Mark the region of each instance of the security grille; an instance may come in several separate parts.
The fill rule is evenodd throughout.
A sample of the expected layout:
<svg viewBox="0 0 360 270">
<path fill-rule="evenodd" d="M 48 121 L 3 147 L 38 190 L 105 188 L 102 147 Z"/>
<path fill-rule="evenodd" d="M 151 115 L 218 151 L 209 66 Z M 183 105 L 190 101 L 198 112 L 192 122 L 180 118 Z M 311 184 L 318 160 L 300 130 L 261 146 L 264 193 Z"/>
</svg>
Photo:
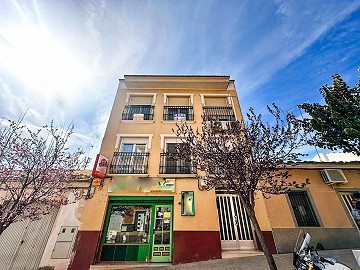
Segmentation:
<svg viewBox="0 0 360 270">
<path fill-rule="evenodd" d="M 163 120 L 169 120 L 173 121 L 174 120 L 179 121 L 186 120 L 193 121 L 194 119 L 194 117 L 193 106 L 164 106 L 163 116 Z"/>
<path fill-rule="evenodd" d="M 139 115 L 139 114 L 143 114 L 144 116 L 143 120 L 153 120 L 154 108 L 154 106 L 150 105 L 126 105 L 122 114 L 122 120 L 134 120 L 134 114 Z"/>
<path fill-rule="evenodd" d="M 167 152 L 161 153 L 160 156 L 161 157 L 160 164 L 160 174 L 193 174 L 195 171 L 195 167 L 192 163 L 190 158 L 178 158 L 178 155 L 176 151 L 176 143 L 167 143 L 166 150 L 167 148 Z"/>
<path fill-rule="evenodd" d="M 306 191 L 291 191 L 287 193 L 296 219 L 299 227 L 318 227 L 320 226 L 312 206 L 308 197 L 308 195 Z"/>
<path fill-rule="evenodd" d="M 148 161 L 149 153 L 124 152 L 114 152 L 113 158 L 110 165 L 110 173 L 113 174 L 146 174 L 148 169 Z"/>
<path fill-rule="evenodd" d="M 204 106 L 203 109 L 203 113 L 204 121 L 211 121 L 209 120 L 218 121 L 235 121 L 235 115 L 232 107 L 230 106 Z"/>
<path fill-rule="evenodd" d="M 220 232 L 221 240 L 253 240 L 253 234 L 252 225 L 248 216 L 247 215 L 238 195 L 221 194 L 217 194 L 216 202 L 217 204 L 219 220 L 220 228 Z"/>
</svg>

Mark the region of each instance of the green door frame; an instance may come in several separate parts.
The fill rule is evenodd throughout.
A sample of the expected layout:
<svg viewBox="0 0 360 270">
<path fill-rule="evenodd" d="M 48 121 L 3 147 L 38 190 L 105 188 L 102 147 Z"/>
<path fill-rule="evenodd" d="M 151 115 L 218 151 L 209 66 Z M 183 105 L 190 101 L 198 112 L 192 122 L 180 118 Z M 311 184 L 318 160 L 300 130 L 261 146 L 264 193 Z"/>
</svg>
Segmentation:
<svg viewBox="0 0 360 270">
<path fill-rule="evenodd" d="M 108 245 L 105 243 L 107 230 L 109 223 L 111 210 L 112 206 L 117 205 L 132 206 L 151 205 L 151 215 L 149 227 L 149 232 L 150 236 L 149 238 L 149 242 L 145 244 L 131 244 L 134 245 L 139 245 L 149 246 L 147 258 L 140 261 L 146 261 L 151 260 L 151 256 L 153 248 L 153 240 L 156 206 L 170 206 L 172 210 L 171 211 L 171 219 L 170 252 L 170 256 L 163 260 L 156 259 L 155 262 L 167 262 L 172 261 L 173 247 L 172 243 L 173 235 L 173 205 L 174 197 L 172 196 L 115 196 L 109 196 L 109 202 L 106 213 L 107 212 L 103 228 L 102 230 L 101 245 L 98 257 L 100 261 L 102 249 L 104 245 Z M 110 244 L 113 245 L 124 246 L 124 244 Z"/>
</svg>

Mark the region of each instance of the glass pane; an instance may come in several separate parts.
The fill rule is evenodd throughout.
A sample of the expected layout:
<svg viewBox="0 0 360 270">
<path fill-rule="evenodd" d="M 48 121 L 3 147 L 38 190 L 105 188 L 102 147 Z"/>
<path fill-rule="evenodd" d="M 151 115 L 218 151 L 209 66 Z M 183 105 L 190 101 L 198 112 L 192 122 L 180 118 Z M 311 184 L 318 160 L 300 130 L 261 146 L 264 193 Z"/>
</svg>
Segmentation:
<svg viewBox="0 0 360 270">
<path fill-rule="evenodd" d="M 118 206 L 112 206 L 109 221 L 105 242 L 108 243 L 149 243 L 149 227 L 151 212 L 151 206 Z"/>
<path fill-rule="evenodd" d="M 135 148 L 135 152 L 140 153 L 145 153 L 146 151 L 146 144 L 137 144 Z"/>
<path fill-rule="evenodd" d="M 133 148 L 134 144 L 123 144 L 122 148 L 122 152 L 132 152 L 133 150 Z"/>
</svg>

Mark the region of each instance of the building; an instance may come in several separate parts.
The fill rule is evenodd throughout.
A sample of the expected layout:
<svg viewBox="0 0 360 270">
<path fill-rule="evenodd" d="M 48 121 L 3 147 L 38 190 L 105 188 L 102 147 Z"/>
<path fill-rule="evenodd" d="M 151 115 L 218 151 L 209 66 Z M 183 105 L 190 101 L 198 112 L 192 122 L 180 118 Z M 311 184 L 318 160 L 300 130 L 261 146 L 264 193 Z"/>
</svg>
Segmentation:
<svg viewBox="0 0 360 270">
<path fill-rule="evenodd" d="M 303 182 L 306 178 L 310 179 L 310 184 L 304 189 L 297 189 L 291 190 L 288 194 L 273 196 L 268 200 L 266 200 L 266 208 L 277 253 L 288 253 L 293 251 L 295 246 L 296 240 L 300 229 L 309 233 L 312 237 L 312 243 L 314 246 L 319 242 L 327 249 L 352 249 L 360 247 L 360 224 L 356 224 L 351 214 L 353 197 L 353 194 L 360 191 L 360 163 L 356 162 L 303 162 L 295 165 L 289 165 L 288 169 L 292 175 L 289 181 L 294 181 Z"/>
<path fill-rule="evenodd" d="M 52 269 L 58 270 L 67 269 L 71 257 L 73 245 L 75 241 L 83 209 L 82 206 L 86 200 L 82 197 L 74 203 L 60 206 L 59 208 L 55 208 L 48 214 L 43 216 L 37 220 L 26 219 L 12 223 L 0 236 L 0 270 L 14 270 L 19 269 L 36 270 L 42 267 L 49 270 Z M 90 171 L 79 171 L 76 181 L 71 183 L 71 187 L 77 189 L 81 193 L 88 190 L 90 184 L 89 179 Z M 74 199 L 73 194 L 68 194 L 70 202 Z"/>
<path fill-rule="evenodd" d="M 185 122 L 195 128 L 200 128 L 203 119 L 213 118 L 217 120 L 221 126 L 233 121 L 243 119 L 234 82 L 229 76 L 166 76 L 126 75 L 120 81 L 99 154 L 109 159 L 106 179 L 95 179 L 96 189 L 93 198 L 87 201 L 85 207 L 74 247 L 74 252 L 69 269 L 77 270 L 93 268 L 97 268 L 92 265 L 128 261 L 147 262 L 154 263 L 161 262 L 182 263 L 221 258 L 222 251 L 235 249 L 250 250 L 259 249 L 253 229 L 237 195 L 222 193 L 216 190 L 203 191 L 193 173 L 195 169 L 192 165 L 190 159 L 174 159 L 176 144 L 180 142 L 173 132 L 177 123 Z M 342 246 L 350 245 L 355 247 L 359 238 L 358 229 L 347 212 L 346 203 L 341 202 L 342 194 L 336 191 L 337 184 L 330 186 L 326 185 L 319 174 L 325 164 L 304 168 L 300 166 L 291 167 L 295 178 L 314 178 L 314 186 L 305 190 L 297 191 L 302 201 L 292 200 L 293 195 L 283 195 L 266 200 L 259 194 L 255 210 L 262 231 L 273 253 L 290 252 L 290 245 L 294 244 L 294 234 L 301 228 L 329 228 L 326 233 L 318 239 L 328 239 L 329 247 L 334 233 L 353 239 L 341 241 Z M 347 191 L 352 192 L 360 187 L 355 171 L 359 173 L 359 165 L 353 165 L 345 175 L 349 178 Z M 298 219 L 303 214 L 307 215 L 308 205 L 316 202 L 312 209 L 315 213 L 317 223 L 302 223 Z M 326 199 L 329 194 L 336 208 L 330 210 Z M 331 214 L 340 214 L 341 220 L 334 217 L 331 221 Z M 106 165 L 106 158 L 101 158 L 100 165 Z M 300 216 L 296 211 L 301 211 Z"/>
</svg>

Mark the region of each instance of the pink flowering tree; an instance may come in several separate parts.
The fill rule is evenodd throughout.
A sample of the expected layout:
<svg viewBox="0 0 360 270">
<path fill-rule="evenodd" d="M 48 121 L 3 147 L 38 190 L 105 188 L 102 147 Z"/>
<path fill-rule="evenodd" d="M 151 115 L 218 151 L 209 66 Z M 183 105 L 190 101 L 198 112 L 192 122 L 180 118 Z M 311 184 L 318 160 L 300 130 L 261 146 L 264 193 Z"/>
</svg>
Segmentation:
<svg viewBox="0 0 360 270">
<path fill-rule="evenodd" d="M 306 134 L 300 121 L 291 113 L 283 114 L 274 103 L 268 110 L 272 118 L 270 123 L 264 123 L 261 115 L 256 115 L 252 108 L 247 115 L 248 120 L 229 122 L 226 128 L 215 121 L 204 121 L 201 130 L 195 130 L 185 123 L 177 125 L 177 129 L 172 131 L 183 141 L 177 148 L 179 158 L 191 157 L 192 163 L 197 167 L 196 177 L 205 184 L 203 190 L 209 190 L 219 188 L 228 192 L 238 194 L 241 201 L 253 225 L 254 230 L 267 259 L 269 267 L 273 270 L 277 269 L 275 262 L 262 232 L 255 213 L 255 199 L 258 193 L 267 198 L 271 195 L 286 194 L 290 188 L 302 188 L 309 183 L 308 178 L 302 183 L 287 181 L 291 175 L 286 168 L 288 162 L 299 161 L 303 155 L 298 150 L 306 144 Z"/>
<path fill-rule="evenodd" d="M 42 215 L 46 215 L 54 208 L 70 203 L 79 199 L 82 192 L 71 185 L 77 176 L 76 171 L 84 169 L 90 160 L 84 156 L 84 152 L 80 148 L 73 152 L 68 149 L 66 145 L 73 131 L 73 125 L 71 125 L 65 130 L 53 127 L 53 121 L 49 126 L 45 126 L 41 129 L 34 131 L 30 129 L 20 121 L 9 121 L 9 125 L 0 125 L 0 234 L 14 222 L 29 218 L 33 220 L 39 219 Z M 75 195 L 71 201 L 68 199 L 71 192 Z"/>
</svg>

